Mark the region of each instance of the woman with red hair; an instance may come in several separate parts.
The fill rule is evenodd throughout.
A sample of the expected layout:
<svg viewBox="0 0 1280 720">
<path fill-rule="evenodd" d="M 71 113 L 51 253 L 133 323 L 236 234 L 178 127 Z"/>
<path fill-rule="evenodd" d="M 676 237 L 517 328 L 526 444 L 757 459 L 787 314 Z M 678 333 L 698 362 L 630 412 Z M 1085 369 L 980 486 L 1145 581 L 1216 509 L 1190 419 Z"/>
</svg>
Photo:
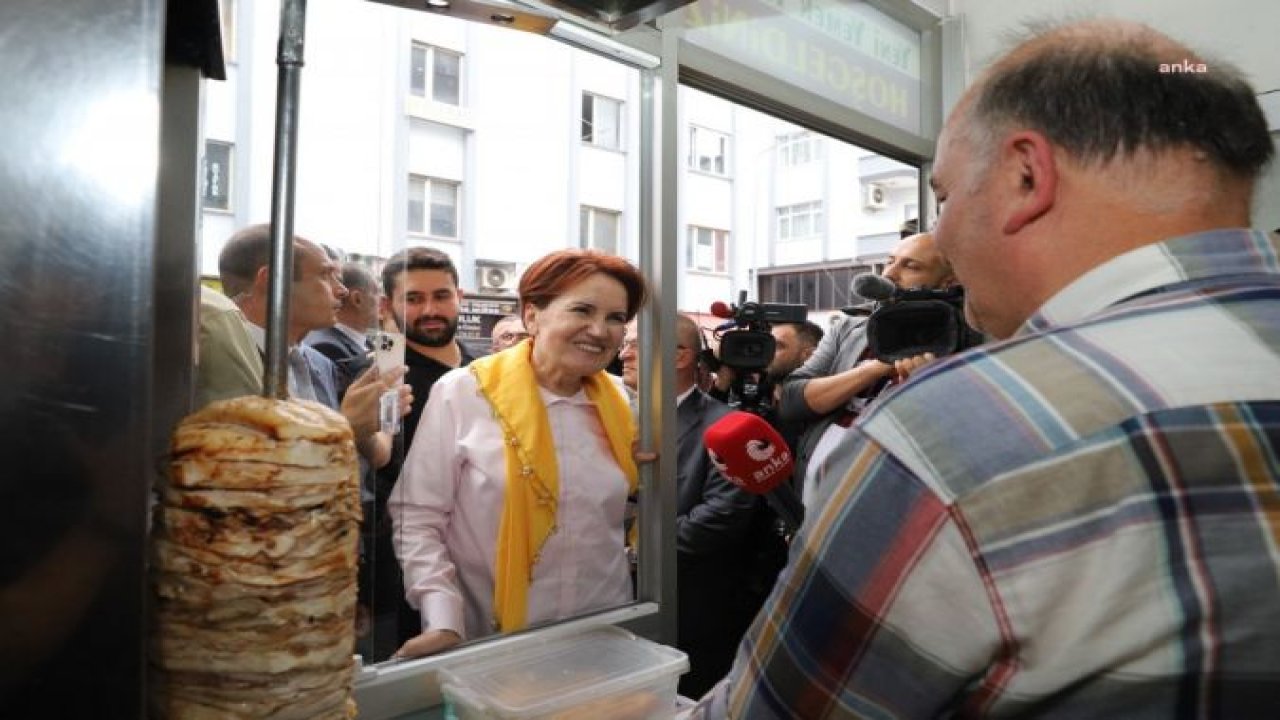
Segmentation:
<svg viewBox="0 0 1280 720">
<path fill-rule="evenodd" d="M 648 297 L 643 275 L 623 258 L 589 250 L 557 250 L 531 264 L 519 284 L 521 315 L 530 337 L 514 346 L 446 374 L 434 385 L 389 505 L 394 525 L 394 542 L 404 573 L 407 600 L 421 613 L 423 632 L 402 645 L 397 657 L 433 654 L 463 641 L 623 604 L 632 599 L 624 531 L 627 498 L 636 490 L 637 474 L 632 454 L 635 426 L 621 381 L 603 371 L 619 350 L 627 325 Z"/>
</svg>

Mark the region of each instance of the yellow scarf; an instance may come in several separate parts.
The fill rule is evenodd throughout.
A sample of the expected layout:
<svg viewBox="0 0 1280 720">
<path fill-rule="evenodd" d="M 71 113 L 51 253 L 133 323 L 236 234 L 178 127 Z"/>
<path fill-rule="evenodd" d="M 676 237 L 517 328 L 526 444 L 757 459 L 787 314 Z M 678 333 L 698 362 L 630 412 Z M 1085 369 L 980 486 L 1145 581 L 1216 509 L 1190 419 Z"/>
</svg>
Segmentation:
<svg viewBox="0 0 1280 720">
<path fill-rule="evenodd" d="M 476 360 L 468 366 L 503 432 L 505 447 L 506 489 L 496 548 L 494 610 L 501 632 L 520 630 L 527 624 L 527 591 L 543 545 L 556 528 L 559 491 L 558 466 L 548 417 L 531 364 L 532 340 L 525 340 L 508 350 Z M 595 404 L 615 459 L 625 474 L 633 494 L 639 477 L 631 454 L 635 428 L 628 402 L 604 371 L 583 379 L 587 398 Z"/>
</svg>

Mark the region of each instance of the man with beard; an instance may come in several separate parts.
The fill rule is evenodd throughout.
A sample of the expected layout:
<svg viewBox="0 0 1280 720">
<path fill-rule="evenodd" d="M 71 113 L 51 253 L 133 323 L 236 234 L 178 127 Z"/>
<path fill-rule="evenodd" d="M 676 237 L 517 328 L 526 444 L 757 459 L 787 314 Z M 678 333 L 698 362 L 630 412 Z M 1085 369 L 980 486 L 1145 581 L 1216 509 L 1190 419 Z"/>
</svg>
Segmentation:
<svg viewBox="0 0 1280 720">
<path fill-rule="evenodd" d="M 774 356 L 766 370 L 771 380 L 776 383 L 780 383 L 792 372 L 803 365 L 814 352 L 824 335 L 823 329 L 811 321 L 792 323 L 777 323 L 770 328 L 776 344 Z"/>
<path fill-rule="evenodd" d="M 462 293 L 458 286 L 458 273 L 451 259 L 443 252 L 432 248 L 414 247 L 402 251 L 391 257 L 383 268 L 384 306 L 406 337 L 406 364 L 409 368 L 406 380 L 413 389 L 414 402 L 401 434 L 406 451 L 413 438 L 420 416 L 435 382 L 449 370 L 469 364 L 475 358 L 455 339 Z"/>
<path fill-rule="evenodd" d="M 365 530 L 374 536 L 375 558 L 373 586 L 374 661 L 387 658 L 401 645 L 421 631 L 419 614 L 405 602 L 402 576 L 391 541 L 391 524 L 386 514 L 386 502 L 399 476 L 403 460 L 413 439 L 420 418 L 434 383 L 450 370 L 469 364 L 475 358 L 455 339 L 462 293 L 456 268 L 448 255 L 433 248 L 412 247 L 393 255 L 382 268 L 383 307 L 406 337 L 405 363 L 408 369 L 405 380 L 412 388 L 413 403 L 395 443 L 391 461 L 379 471 L 372 527 Z"/>
</svg>

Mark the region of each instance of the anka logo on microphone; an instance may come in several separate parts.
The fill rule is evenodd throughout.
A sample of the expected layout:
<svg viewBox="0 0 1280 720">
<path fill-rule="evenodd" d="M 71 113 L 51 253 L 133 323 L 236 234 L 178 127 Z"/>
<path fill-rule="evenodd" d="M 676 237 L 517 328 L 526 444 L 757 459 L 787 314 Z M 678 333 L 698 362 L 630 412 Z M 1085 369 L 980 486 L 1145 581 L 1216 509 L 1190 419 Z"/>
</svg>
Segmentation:
<svg viewBox="0 0 1280 720">
<path fill-rule="evenodd" d="M 767 439 L 761 439 L 759 440 L 751 440 L 746 445 L 746 451 L 749 457 L 758 461 L 766 461 L 773 457 L 776 451 L 776 446 Z"/>
<path fill-rule="evenodd" d="M 789 474 L 792 463 L 790 450 L 784 447 L 779 451 L 779 446 L 767 438 L 751 439 L 745 445 L 745 451 L 748 457 L 755 461 L 755 465 L 750 470 L 750 478 L 742 477 L 741 474 L 731 472 L 726 464 L 714 450 L 708 450 L 711 461 L 726 478 L 740 486 L 771 486 L 773 477 L 781 472 Z M 748 469 L 742 466 L 741 470 Z"/>
</svg>

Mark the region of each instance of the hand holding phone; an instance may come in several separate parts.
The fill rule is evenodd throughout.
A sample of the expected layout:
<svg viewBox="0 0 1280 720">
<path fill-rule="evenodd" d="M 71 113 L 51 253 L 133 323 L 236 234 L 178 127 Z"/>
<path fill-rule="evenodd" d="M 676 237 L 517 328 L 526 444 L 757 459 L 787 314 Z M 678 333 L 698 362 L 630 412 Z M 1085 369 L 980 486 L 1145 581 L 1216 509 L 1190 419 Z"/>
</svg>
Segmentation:
<svg viewBox="0 0 1280 720">
<path fill-rule="evenodd" d="M 379 331 L 372 336 L 375 361 L 379 375 L 385 375 L 403 366 L 405 362 L 405 337 L 402 333 Z M 380 398 L 379 413 L 381 430 L 393 436 L 399 432 L 401 415 L 398 389 L 393 388 L 384 392 Z"/>
<path fill-rule="evenodd" d="M 381 331 L 373 336 L 372 341 L 374 346 L 375 362 L 380 375 L 405 365 L 405 337 L 402 333 Z"/>
</svg>

